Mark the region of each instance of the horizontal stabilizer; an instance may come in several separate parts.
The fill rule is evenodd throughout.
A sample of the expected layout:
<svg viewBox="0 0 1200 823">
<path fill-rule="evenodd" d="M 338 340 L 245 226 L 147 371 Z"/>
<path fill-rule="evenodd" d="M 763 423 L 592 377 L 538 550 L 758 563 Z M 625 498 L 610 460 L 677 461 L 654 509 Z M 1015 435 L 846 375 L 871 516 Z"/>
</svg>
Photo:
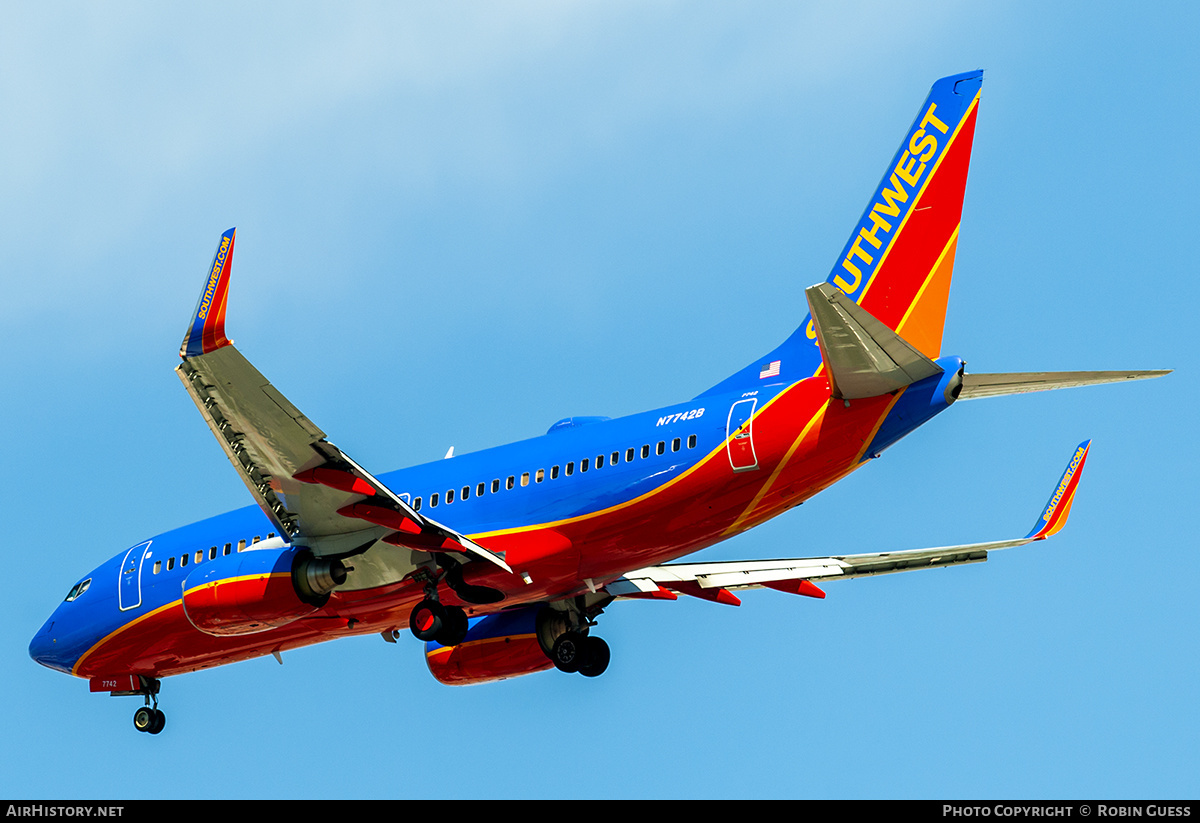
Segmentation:
<svg viewBox="0 0 1200 823">
<path fill-rule="evenodd" d="M 807 288 L 806 293 L 822 357 L 829 374 L 834 398 L 846 400 L 879 396 L 941 373 L 943 369 L 846 296 L 842 290 L 826 282 Z"/>
<path fill-rule="evenodd" d="M 1100 371 L 964 374 L 960 400 L 1000 396 L 1057 389 L 1155 378 L 1169 374 L 1172 370 L 1142 370 L 1138 371 Z"/>
</svg>

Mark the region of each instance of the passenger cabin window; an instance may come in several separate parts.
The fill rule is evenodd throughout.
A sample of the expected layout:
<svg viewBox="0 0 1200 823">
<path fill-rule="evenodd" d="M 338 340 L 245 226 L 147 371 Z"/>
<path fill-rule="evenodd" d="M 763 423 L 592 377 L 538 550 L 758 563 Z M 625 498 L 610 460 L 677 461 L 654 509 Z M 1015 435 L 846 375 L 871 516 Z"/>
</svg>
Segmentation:
<svg viewBox="0 0 1200 823">
<path fill-rule="evenodd" d="M 204 556 L 204 550 L 197 550 L 194 554 L 194 562 L 198 564 L 203 560 Z"/>
<path fill-rule="evenodd" d="M 414 511 L 420 511 L 422 506 L 422 498 L 417 496 L 414 500 L 413 505 Z"/>
<path fill-rule="evenodd" d="M 430 504 L 431 508 L 437 507 L 439 502 L 439 493 L 433 493 L 430 497 Z"/>
<path fill-rule="evenodd" d="M 665 441 L 658 441 L 656 449 L 656 455 L 663 455 L 665 452 Z"/>
<path fill-rule="evenodd" d="M 574 471 L 574 463 L 573 461 L 566 464 L 565 472 L 566 476 L 571 476 Z"/>
<path fill-rule="evenodd" d="M 550 479 L 557 479 L 559 474 L 559 465 L 553 465 L 550 471 Z"/>
<path fill-rule="evenodd" d="M 694 448 L 697 443 L 697 436 L 693 434 L 689 436 L 688 441 L 688 448 Z"/>
<path fill-rule="evenodd" d="M 678 452 L 681 447 L 681 438 L 674 438 L 671 445 L 672 452 Z"/>
<path fill-rule="evenodd" d="M 481 482 L 477 484 L 476 492 L 476 496 L 478 497 L 484 495 L 486 490 L 486 483 Z"/>
<path fill-rule="evenodd" d="M 447 505 L 454 503 L 454 497 L 455 493 L 453 489 L 451 489 L 446 492 L 445 499 Z"/>
<path fill-rule="evenodd" d="M 514 488 L 515 484 L 515 476 L 509 476 L 506 481 L 506 489 L 510 490 Z"/>
<path fill-rule="evenodd" d="M 648 444 L 644 444 L 641 448 L 641 456 L 643 459 L 648 457 L 650 448 Z"/>
<path fill-rule="evenodd" d="M 153 570 L 153 574 L 159 574 L 160 572 L 162 563 L 160 559 L 154 562 Z M 69 595 L 68 600 L 72 599 Z"/>
<path fill-rule="evenodd" d="M 524 487 L 529 484 L 530 475 L 529 472 L 524 472 L 521 476 L 520 486 Z"/>
<path fill-rule="evenodd" d="M 589 469 L 589 459 L 586 458 L 581 461 L 580 468 L 580 472 L 586 473 Z"/>
<path fill-rule="evenodd" d="M 605 458 L 604 455 L 597 455 L 595 463 L 595 468 L 598 469 L 603 467 Z"/>
<path fill-rule="evenodd" d="M 500 484 L 500 479 L 494 479 L 492 482 L 491 491 L 496 494 L 499 490 Z"/>
<path fill-rule="evenodd" d="M 625 458 L 626 462 L 632 462 L 634 459 L 636 450 L 632 446 L 626 450 L 626 456 Z"/>
<path fill-rule="evenodd" d="M 167 559 L 167 570 L 169 571 L 173 570 L 175 558 L 173 556 Z"/>
<path fill-rule="evenodd" d="M 543 482 L 545 475 L 545 470 L 539 468 L 535 474 L 535 482 L 539 483 Z"/>
</svg>

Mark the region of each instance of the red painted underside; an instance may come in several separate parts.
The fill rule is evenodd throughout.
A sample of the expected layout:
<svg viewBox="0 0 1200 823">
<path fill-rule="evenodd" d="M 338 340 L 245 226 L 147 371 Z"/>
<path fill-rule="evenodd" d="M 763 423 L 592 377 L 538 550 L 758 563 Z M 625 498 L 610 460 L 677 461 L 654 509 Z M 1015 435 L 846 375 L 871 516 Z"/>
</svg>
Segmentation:
<svg viewBox="0 0 1200 823">
<path fill-rule="evenodd" d="M 853 470 L 894 401 L 892 396 L 854 401 L 848 408 L 840 401 L 830 401 L 827 379 L 816 377 L 794 385 L 765 406 L 754 419 L 754 446 L 760 463 L 757 470 L 733 473 L 723 445 L 692 471 L 641 499 L 600 513 L 546 526 L 554 531 L 534 540 L 527 528 L 519 538 L 502 534 L 478 537 L 480 543 L 493 548 L 518 539 L 527 549 L 508 556 L 517 572 L 527 571 L 534 582 L 527 586 L 519 577 L 506 575 L 508 598 L 488 608 L 463 604 L 473 616 L 520 603 L 545 601 L 585 591 L 585 577 L 599 586 L 631 570 L 672 560 L 720 541 L 779 514 L 824 489 Z M 407 629 L 409 613 L 424 595 L 420 585 L 410 581 L 378 589 L 335 593 L 323 609 L 285 626 L 256 634 L 220 638 L 203 635 L 188 623 L 177 601 L 116 631 L 81 659 L 74 673 L 82 678 L 131 672 L 161 677 L 215 666 L 346 636 Z M 446 604 L 460 603 L 444 585 L 439 593 Z M 568 540 L 566 552 L 551 550 Z"/>
</svg>

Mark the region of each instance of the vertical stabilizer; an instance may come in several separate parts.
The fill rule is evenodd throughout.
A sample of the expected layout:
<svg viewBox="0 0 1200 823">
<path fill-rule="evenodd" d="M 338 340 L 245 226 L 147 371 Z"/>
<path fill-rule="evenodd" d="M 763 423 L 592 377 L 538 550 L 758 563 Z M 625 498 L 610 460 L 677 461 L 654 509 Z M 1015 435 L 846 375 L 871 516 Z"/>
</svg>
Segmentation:
<svg viewBox="0 0 1200 823">
<path fill-rule="evenodd" d="M 935 82 L 825 281 L 835 287 L 930 359 L 939 357 L 982 80 L 982 70 L 942 78 Z M 810 314 L 785 343 L 703 394 L 723 392 L 755 384 L 789 383 L 814 375 L 821 366 L 816 330 Z"/>
</svg>

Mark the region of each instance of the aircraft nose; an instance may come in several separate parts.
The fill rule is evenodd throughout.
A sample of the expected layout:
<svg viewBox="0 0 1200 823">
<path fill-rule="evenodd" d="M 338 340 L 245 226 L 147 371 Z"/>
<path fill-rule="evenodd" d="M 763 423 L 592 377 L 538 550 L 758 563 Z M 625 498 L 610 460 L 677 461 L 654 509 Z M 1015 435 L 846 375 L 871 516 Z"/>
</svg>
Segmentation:
<svg viewBox="0 0 1200 823">
<path fill-rule="evenodd" d="M 43 625 L 35 635 L 29 645 L 29 653 L 31 658 L 40 663 L 51 651 L 53 644 L 51 633 L 53 626 L 53 620 L 49 620 Z"/>
<path fill-rule="evenodd" d="M 30 656 L 35 662 L 53 669 L 62 670 L 64 666 L 59 658 L 57 643 L 54 632 L 55 619 L 52 617 L 43 625 L 30 642 L 29 649 Z"/>
</svg>

